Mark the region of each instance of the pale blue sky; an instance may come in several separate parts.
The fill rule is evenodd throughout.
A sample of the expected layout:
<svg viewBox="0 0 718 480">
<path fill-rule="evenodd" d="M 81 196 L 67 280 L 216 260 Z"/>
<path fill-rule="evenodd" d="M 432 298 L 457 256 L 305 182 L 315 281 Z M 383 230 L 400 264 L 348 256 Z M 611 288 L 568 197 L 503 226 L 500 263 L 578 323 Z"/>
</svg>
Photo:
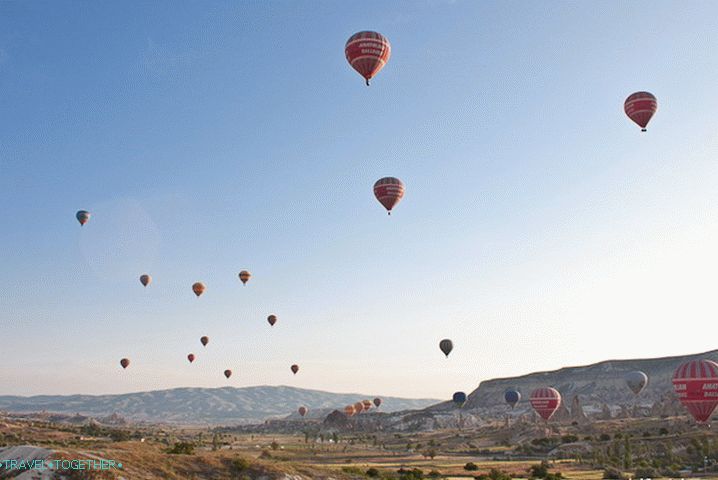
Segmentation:
<svg viewBox="0 0 718 480">
<path fill-rule="evenodd" d="M 337 391 L 448 398 L 456 390 L 470 391 L 484 379 L 601 360 L 691 353 L 715 348 L 714 328 L 717 309 L 718 181 L 718 4 L 714 2 L 488 2 L 431 0 L 420 2 L 264 2 L 118 2 L 22 1 L 0 3 L 0 215 L 0 319 L 2 326 L 1 394 L 106 393 L 185 386 L 280 384 Z M 368 89 L 346 62 L 342 49 L 349 35 L 364 29 L 378 30 L 392 42 L 392 59 Z M 623 99 L 638 89 L 656 94 L 660 109 L 644 134 L 622 114 Z M 372 182 L 386 174 L 404 179 L 407 195 L 390 218 L 372 196 Z M 453 337 L 456 349 L 447 361 L 438 349 L 439 339 Z M 78 208 L 94 213 L 83 229 L 73 217 Z M 202 280 L 209 289 L 199 300 L 191 293 L 191 283 Z M 255 276 L 244 289 L 235 275 L 247 267 Z M 143 290 L 137 276 L 152 273 L 155 283 Z M 133 361 L 125 372 L 117 364 L 124 355 Z M 271 330 L 265 320 L 272 312 L 280 322 Z M 206 350 L 198 344 L 201 334 L 212 337 Z M 227 367 L 236 372 L 228 383 L 220 373 Z M 199 357 L 191 367 L 184 358 L 191 350 Z M 288 370 L 292 362 L 302 365 L 297 377 Z"/>
</svg>

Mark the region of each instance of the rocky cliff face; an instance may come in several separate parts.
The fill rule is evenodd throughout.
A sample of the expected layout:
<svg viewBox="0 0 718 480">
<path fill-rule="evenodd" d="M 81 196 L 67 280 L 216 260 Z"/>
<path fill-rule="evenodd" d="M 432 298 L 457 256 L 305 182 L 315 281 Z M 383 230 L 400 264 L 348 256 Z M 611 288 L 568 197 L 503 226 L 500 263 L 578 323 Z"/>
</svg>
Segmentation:
<svg viewBox="0 0 718 480">
<path fill-rule="evenodd" d="M 553 371 L 533 373 L 519 377 L 488 380 L 481 383 L 478 388 L 469 395 L 465 408 L 490 417 L 499 416 L 506 413 L 508 409 L 503 400 L 503 395 L 506 390 L 512 388 L 521 391 L 522 399 L 514 412 L 520 414 L 530 408 L 528 399 L 533 389 L 544 386 L 551 386 L 559 390 L 563 399 L 563 406 L 556 414 L 557 419 L 571 419 L 579 422 L 583 415 L 606 415 L 608 410 L 612 416 L 620 415 L 621 410 L 633 412 L 634 406 L 642 407 L 636 411 L 655 409 L 655 414 L 668 415 L 682 412 L 680 405 L 672 394 L 673 389 L 671 380 L 676 367 L 685 361 L 702 358 L 718 361 L 718 349 L 705 353 L 676 357 L 629 360 L 612 360 L 586 366 L 568 367 Z M 626 373 L 633 370 L 642 370 L 649 376 L 649 383 L 637 398 L 627 387 L 624 378 Z"/>
</svg>

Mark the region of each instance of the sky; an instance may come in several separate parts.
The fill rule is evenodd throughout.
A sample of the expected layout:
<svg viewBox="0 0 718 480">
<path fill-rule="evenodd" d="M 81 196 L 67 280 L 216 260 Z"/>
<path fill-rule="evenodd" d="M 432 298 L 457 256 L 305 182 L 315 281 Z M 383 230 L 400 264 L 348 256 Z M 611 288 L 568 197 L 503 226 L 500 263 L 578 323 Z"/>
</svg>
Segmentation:
<svg viewBox="0 0 718 480">
<path fill-rule="evenodd" d="M 484 380 L 606 360 L 687 354 L 716 349 L 718 245 L 718 47 L 718 3 L 710 1 L 554 2 L 433 0 L 344 2 L 318 1 L 158 2 L 0 1 L 0 315 L 0 394 L 103 394 L 185 387 L 288 385 L 332 391 L 448 399 L 455 390 L 471 391 Z M 392 42 L 392 58 L 368 88 L 343 57 L 345 39 L 360 30 L 378 30 Z M 660 106 L 645 134 L 623 114 L 623 100 L 639 89 L 655 93 Z M 390 218 L 372 195 L 373 182 L 386 175 L 403 179 L 407 193 Z M 442 338 L 452 338 L 456 347 L 447 360 L 437 346 Z M 80 208 L 93 212 L 90 222 L 81 228 L 74 216 Z M 190 289 L 195 281 L 204 281 L 208 290 L 198 299 Z M 236 276 L 244 268 L 254 275 L 245 287 Z M 143 289 L 137 277 L 150 273 L 154 283 Z M 271 329 L 265 319 L 272 312 L 280 319 Z M 118 363 L 124 356 L 133 362 L 126 371 Z M 235 373 L 228 382 L 221 373 L 228 367 Z"/>
</svg>

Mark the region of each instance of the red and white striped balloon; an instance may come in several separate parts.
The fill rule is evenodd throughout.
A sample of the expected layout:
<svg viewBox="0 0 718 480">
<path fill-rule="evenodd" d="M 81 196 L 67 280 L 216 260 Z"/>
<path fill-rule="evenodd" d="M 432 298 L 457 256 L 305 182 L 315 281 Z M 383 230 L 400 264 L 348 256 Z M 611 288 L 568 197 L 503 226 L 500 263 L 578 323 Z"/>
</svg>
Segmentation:
<svg viewBox="0 0 718 480">
<path fill-rule="evenodd" d="M 558 409 L 561 403 L 561 395 L 556 389 L 549 387 L 542 387 L 533 391 L 530 397 L 530 402 L 535 411 L 545 420 L 549 420 Z"/>
<path fill-rule="evenodd" d="M 392 210 L 404 196 L 405 188 L 403 182 L 397 178 L 391 177 L 385 177 L 380 179 L 375 183 L 373 188 L 375 197 L 387 209 L 389 216 Z"/>
<path fill-rule="evenodd" d="M 718 404 L 718 363 L 704 359 L 690 361 L 682 364 L 675 370 L 672 382 L 676 393 L 681 402 L 695 419 L 699 422 L 707 422 Z"/>
<path fill-rule="evenodd" d="M 391 46 L 388 40 L 382 35 L 376 32 L 370 31 L 361 31 L 351 36 L 348 40 L 345 46 L 345 55 L 347 60 L 356 71 L 365 78 L 367 87 L 372 78 L 385 66 L 389 59 L 391 54 Z"/>
<path fill-rule="evenodd" d="M 648 92 L 641 91 L 632 94 L 624 101 L 624 110 L 630 119 L 640 126 L 644 133 L 647 125 L 657 110 L 657 100 L 655 96 Z"/>
</svg>

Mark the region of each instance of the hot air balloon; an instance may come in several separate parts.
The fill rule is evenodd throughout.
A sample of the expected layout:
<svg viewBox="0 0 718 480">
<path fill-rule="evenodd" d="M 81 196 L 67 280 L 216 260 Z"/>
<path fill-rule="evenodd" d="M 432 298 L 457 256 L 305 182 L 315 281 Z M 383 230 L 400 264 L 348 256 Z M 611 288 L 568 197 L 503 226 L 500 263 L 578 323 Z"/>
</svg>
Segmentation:
<svg viewBox="0 0 718 480">
<path fill-rule="evenodd" d="M 351 36 L 348 40 L 345 46 L 345 55 L 347 60 L 356 71 L 365 78 L 367 87 L 371 79 L 385 66 L 389 59 L 391 54 L 391 47 L 389 41 L 382 35 L 376 32 L 370 31 L 361 31 Z"/>
<path fill-rule="evenodd" d="M 246 270 L 242 270 L 239 274 L 239 278 L 244 285 L 250 280 L 251 276 L 251 272 L 250 272 Z"/>
<path fill-rule="evenodd" d="M 272 314 L 267 317 L 267 320 L 270 325 L 270 326 L 274 326 L 277 321 L 277 319 L 276 315 Z"/>
<path fill-rule="evenodd" d="M 354 415 L 355 411 L 355 409 L 353 405 L 349 405 L 345 407 L 344 410 L 345 415 L 349 416 L 350 417 Z"/>
<path fill-rule="evenodd" d="M 372 404 L 371 400 L 366 399 L 362 401 L 364 411 L 368 411 L 372 408 L 373 404 Z"/>
<path fill-rule="evenodd" d="M 378 397 L 373 399 L 373 402 L 376 408 L 379 408 L 382 402 L 382 399 Z"/>
<path fill-rule="evenodd" d="M 513 409 L 518 402 L 519 402 L 521 398 L 521 393 L 516 390 L 507 390 L 504 394 L 504 398 L 506 403 Z"/>
<path fill-rule="evenodd" d="M 642 91 L 631 94 L 624 102 L 624 110 L 630 119 L 641 127 L 641 131 L 645 133 L 647 125 L 657 110 L 657 100 L 655 96 L 648 92 Z"/>
<path fill-rule="evenodd" d="M 81 225 L 82 226 L 88 222 L 91 216 L 91 213 L 87 211 L 83 210 L 79 210 L 76 214 L 76 218 Z"/>
<path fill-rule="evenodd" d="M 303 417 L 305 416 L 308 410 L 307 409 L 305 406 L 300 406 L 298 409 L 298 413 Z"/>
<path fill-rule="evenodd" d="M 188 362 L 189 361 L 191 364 L 195 359 L 195 355 L 191 353 L 187 355 Z"/>
<path fill-rule="evenodd" d="M 228 380 L 232 374 L 232 371 L 228 369 L 224 371 L 224 375 Z"/>
<path fill-rule="evenodd" d="M 375 198 L 387 209 L 389 216 L 392 210 L 404 196 L 405 188 L 403 182 L 397 178 L 391 177 L 385 177 L 377 180 L 373 187 Z"/>
<path fill-rule="evenodd" d="M 530 402 L 535 411 L 547 422 L 558 409 L 561 403 L 561 395 L 556 389 L 549 387 L 543 387 L 535 390 L 531 393 Z"/>
<path fill-rule="evenodd" d="M 447 358 L 453 349 L 453 342 L 449 339 L 444 339 L 440 341 L 439 346 L 441 351 L 445 354 Z"/>
<path fill-rule="evenodd" d="M 290 368 L 293 373 L 293 374 L 297 375 L 296 374 L 299 370 L 299 366 L 295 364 L 293 364 Z"/>
<path fill-rule="evenodd" d="M 460 407 L 464 405 L 467 400 L 467 396 L 466 393 L 460 391 L 454 393 L 452 399 L 453 402 Z"/>
<path fill-rule="evenodd" d="M 152 282 L 152 278 L 151 276 L 147 274 L 144 274 L 140 276 L 140 281 L 142 285 L 146 287 L 148 285 Z"/>
<path fill-rule="evenodd" d="M 200 339 L 200 341 L 204 347 L 205 346 L 207 345 L 209 341 L 209 337 L 205 336 L 203 336 Z"/>
<path fill-rule="evenodd" d="M 707 422 L 718 404 L 718 363 L 710 360 L 702 359 L 687 362 L 680 365 L 675 371 L 672 382 L 676 393 L 682 403 L 697 422 Z"/>
<path fill-rule="evenodd" d="M 120 365 L 121 365 L 123 369 L 125 369 L 129 366 L 130 362 L 130 360 L 126 358 L 122 358 L 120 361 Z"/>
<path fill-rule="evenodd" d="M 206 288 L 204 284 L 200 282 L 197 282 L 192 285 L 192 289 L 196 296 L 198 297 L 202 295 Z"/>
<path fill-rule="evenodd" d="M 363 403 L 361 402 L 357 402 L 353 405 L 355 412 L 355 414 L 360 414 L 363 410 Z"/>
<path fill-rule="evenodd" d="M 644 372 L 640 371 L 633 371 L 625 374 L 625 380 L 628 386 L 633 393 L 637 395 L 645 388 L 648 382 L 648 377 Z"/>
</svg>

